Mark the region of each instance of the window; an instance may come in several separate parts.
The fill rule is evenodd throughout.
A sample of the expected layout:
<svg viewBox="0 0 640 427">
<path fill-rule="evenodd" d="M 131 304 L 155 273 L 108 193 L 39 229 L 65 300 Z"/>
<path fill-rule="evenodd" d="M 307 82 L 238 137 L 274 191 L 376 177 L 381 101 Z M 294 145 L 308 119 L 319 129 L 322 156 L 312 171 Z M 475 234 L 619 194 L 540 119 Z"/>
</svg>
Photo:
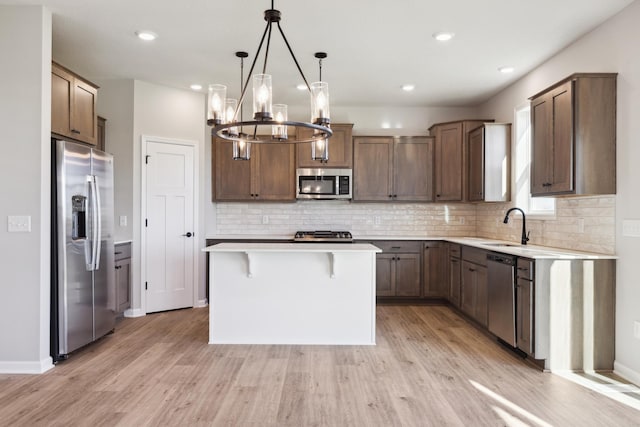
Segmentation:
<svg viewBox="0 0 640 427">
<path fill-rule="evenodd" d="M 516 190 L 515 199 L 516 205 L 524 210 L 530 216 L 549 219 L 555 217 L 555 199 L 548 197 L 531 197 L 530 192 L 530 173 L 531 151 L 531 135 L 530 106 L 528 102 L 526 105 L 516 108 L 515 115 L 515 175 L 515 186 Z"/>
</svg>

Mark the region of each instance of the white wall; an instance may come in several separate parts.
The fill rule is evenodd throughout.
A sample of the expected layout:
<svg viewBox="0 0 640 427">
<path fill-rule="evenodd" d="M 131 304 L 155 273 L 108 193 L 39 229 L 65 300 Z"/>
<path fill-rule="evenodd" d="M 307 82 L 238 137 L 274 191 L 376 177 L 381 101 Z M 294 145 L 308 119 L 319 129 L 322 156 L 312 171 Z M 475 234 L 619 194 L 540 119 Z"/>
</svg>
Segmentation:
<svg viewBox="0 0 640 427">
<path fill-rule="evenodd" d="M 616 348 L 615 371 L 640 385 L 640 340 L 633 337 L 633 321 L 640 321 L 640 283 L 636 269 L 640 250 L 640 238 L 622 236 L 622 222 L 626 219 L 640 219 L 640 202 L 637 186 L 640 181 L 640 169 L 637 164 L 640 159 L 640 145 L 636 142 L 640 131 L 638 116 L 640 109 L 640 57 L 637 53 L 640 36 L 640 2 L 636 1 L 620 13 L 567 48 L 516 83 L 481 106 L 481 114 L 493 116 L 498 120 L 512 121 L 514 108 L 526 101 L 528 97 L 574 72 L 618 72 L 617 127 L 617 177 L 616 216 L 616 252 L 619 257 L 617 265 Z"/>
<path fill-rule="evenodd" d="M 198 212 L 199 222 L 195 235 L 199 242 L 198 247 L 205 247 L 204 203 L 205 197 L 205 161 L 205 141 L 210 141 L 210 137 L 205 137 L 209 130 L 206 125 L 205 94 L 176 89 L 135 80 L 134 84 L 133 145 L 133 174 L 132 178 L 133 192 L 133 204 L 132 288 L 132 307 L 134 311 L 141 307 L 141 219 L 141 139 L 142 135 L 193 141 L 197 142 L 199 165 L 199 193 L 197 197 L 199 208 Z M 197 289 L 199 300 L 205 300 L 205 254 L 199 251 L 196 254 L 198 264 Z"/>
<path fill-rule="evenodd" d="M 3 62 L 0 84 L 0 141 L 3 151 L 0 162 L 0 265 L 0 372 L 42 372 L 52 367 L 49 351 L 50 239 L 50 189 L 51 77 L 51 12 L 40 6 L 20 7 L 0 6 L 0 56 Z M 31 232 L 7 233 L 8 215 L 27 215 L 31 217 Z"/>
<path fill-rule="evenodd" d="M 114 187 L 115 241 L 131 240 L 133 235 L 133 153 L 134 145 L 132 140 L 133 136 L 134 104 L 134 80 L 106 80 L 96 82 L 100 87 L 97 102 L 97 109 L 98 115 L 107 118 L 106 125 L 106 135 L 105 150 L 114 155 Z M 120 216 L 126 216 L 127 226 L 121 226 L 119 220 Z"/>
</svg>

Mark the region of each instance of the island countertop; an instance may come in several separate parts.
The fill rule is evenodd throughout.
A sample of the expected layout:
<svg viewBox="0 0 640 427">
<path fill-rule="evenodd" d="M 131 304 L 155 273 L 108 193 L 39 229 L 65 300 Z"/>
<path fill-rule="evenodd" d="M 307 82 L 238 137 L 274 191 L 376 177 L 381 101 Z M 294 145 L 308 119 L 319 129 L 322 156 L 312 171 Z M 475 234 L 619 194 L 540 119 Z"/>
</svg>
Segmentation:
<svg viewBox="0 0 640 427">
<path fill-rule="evenodd" d="M 373 245 L 366 243 L 284 243 L 221 243 L 204 248 L 203 251 L 208 252 L 320 252 L 324 253 L 353 252 L 382 252 L 382 250 Z"/>
</svg>

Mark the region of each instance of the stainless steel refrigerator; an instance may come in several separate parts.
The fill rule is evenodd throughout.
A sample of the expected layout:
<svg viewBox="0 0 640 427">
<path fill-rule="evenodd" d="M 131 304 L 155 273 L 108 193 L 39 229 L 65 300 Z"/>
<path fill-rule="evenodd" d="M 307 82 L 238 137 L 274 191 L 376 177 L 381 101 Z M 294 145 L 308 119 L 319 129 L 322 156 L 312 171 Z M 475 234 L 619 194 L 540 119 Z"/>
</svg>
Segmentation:
<svg viewBox="0 0 640 427">
<path fill-rule="evenodd" d="M 113 158 L 110 154 L 82 145 L 60 140 L 52 140 L 53 147 L 52 164 L 52 255 L 51 354 L 55 362 L 66 358 L 69 353 L 105 335 L 114 329 L 116 308 L 113 225 Z"/>
</svg>

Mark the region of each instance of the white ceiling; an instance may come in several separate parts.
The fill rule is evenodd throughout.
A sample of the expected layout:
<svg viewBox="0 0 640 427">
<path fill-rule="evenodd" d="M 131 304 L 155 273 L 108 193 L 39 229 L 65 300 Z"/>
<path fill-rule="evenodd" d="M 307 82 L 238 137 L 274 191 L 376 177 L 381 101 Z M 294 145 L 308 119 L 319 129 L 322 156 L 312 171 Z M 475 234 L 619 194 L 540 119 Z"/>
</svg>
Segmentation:
<svg viewBox="0 0 640 427">
<path fill-rule="evenodd" d="M 354 0 L 275 0 L 275 8 L 282 12 L 281 25 L 309 81 L 318 80 L 318 66 L 313 52 L 326 50 L 328 57 L 323 64 L 323 80 L 329 82 L 332 104 L 343 106 L 470 106 L 478 104 L 516 80 L 566 46 L 630 4 L 633 0 Z M 249 51 L 252 61 L 264 28 L 263 11 L 270 8 L 270 0 L 0 0 L 0 4 L 45 4 L 53 13 L 53 56 L 55 60 L 91 80 L 112 79 L 136 79 L 186 89 L 193 83 L 220 83 L 228 85 L 231 97 L 238 97 L 240 82 L 239 60 L 233 54 L 239 50 Z M 279 34 L 274 31 L 267 71 L 274 75 L 274 100 L 292 104 L 307 97 L 294 88 L 301 80 Z M 150 30 L 160 35 L 154 42 L 143 42 L 135 37 L 136 30 Z M 436 42 L 431 35 L 439 31 L 455 32 L 454 40 L 444 43 Z M 497 72 L 497 67 L 511 64 L 517 71 L 508 75 Z M 399 88 L 405 83 L 416 84 L 415 92 L 406 93 Z"/>
</svg>

